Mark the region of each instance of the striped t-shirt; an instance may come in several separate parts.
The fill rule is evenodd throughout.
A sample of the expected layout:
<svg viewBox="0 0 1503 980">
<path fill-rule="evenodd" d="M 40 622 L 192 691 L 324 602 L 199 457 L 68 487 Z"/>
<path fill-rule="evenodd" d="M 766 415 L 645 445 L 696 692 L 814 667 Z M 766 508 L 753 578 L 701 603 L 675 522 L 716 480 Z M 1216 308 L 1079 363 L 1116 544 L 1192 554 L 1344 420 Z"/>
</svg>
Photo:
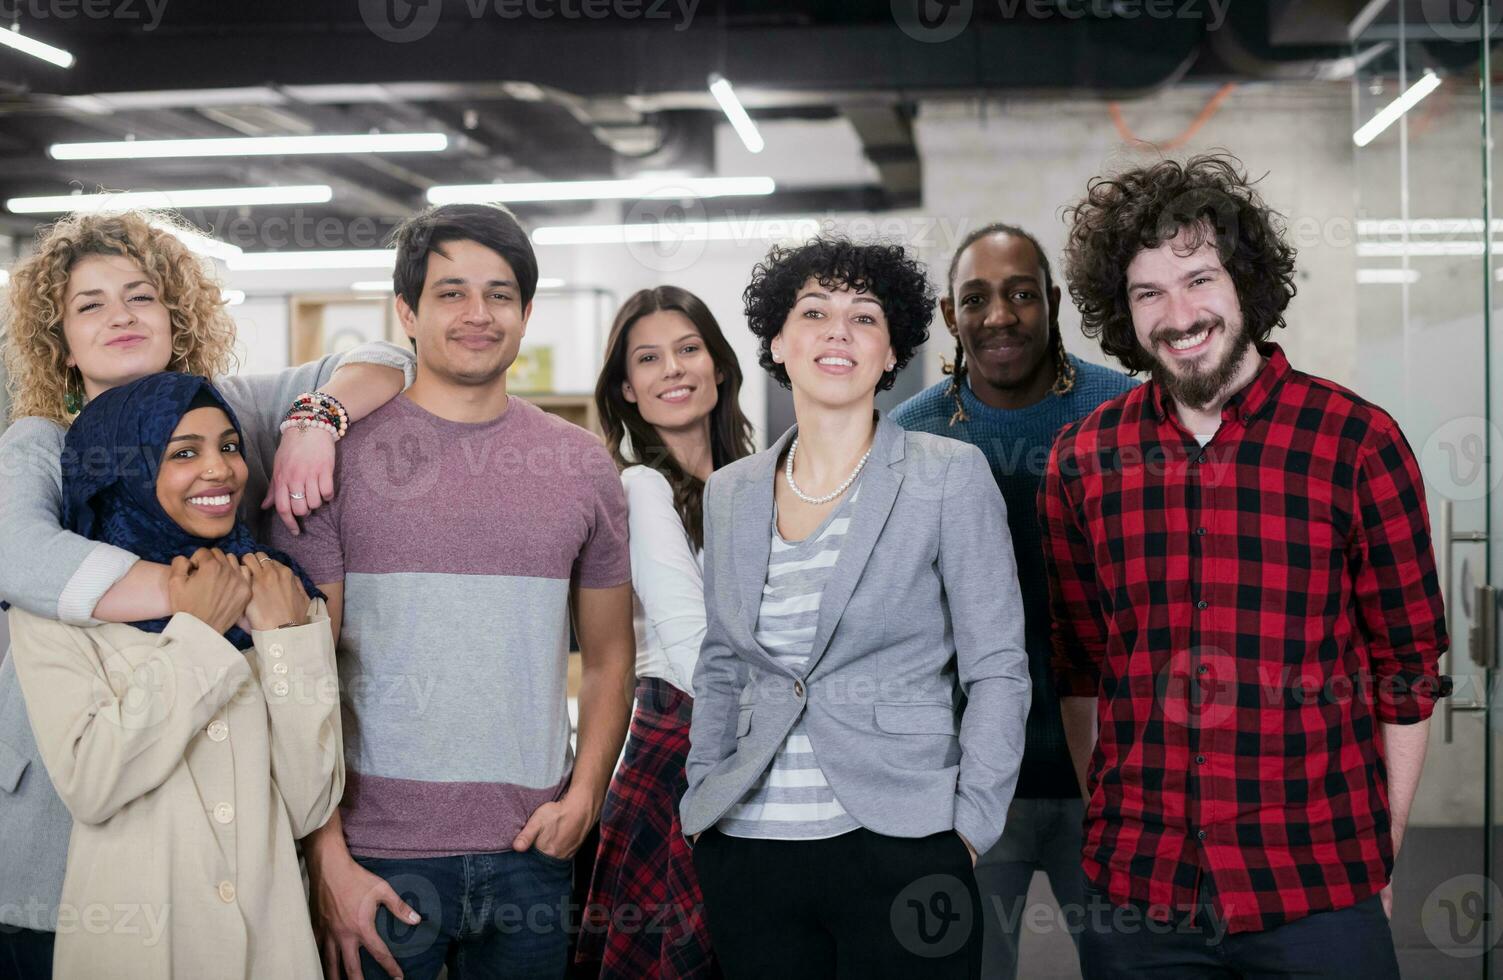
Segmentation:
<svg viewBox="0 0 1503 980">
<path fill-rule="evenodd" d="M 758 645 L 801 677 L 805 676 L 817 625 L 821 595 L 849 527 L 850 517 L 859 489 L 859 481 L 818 529 L 799 542 L 788 542 L 778 533 L 776 507 L 772 519 L 772 545 L 755 634 Z M 766 839 L 824 839 L 859 829 L 860 824 L 841 806 L 818 763 L 801 714 L 768 769 L 716 825 L 720 831 L 731 836 Z"/>
<path fill-rule="evenodd" d="M 468 424 L 435 417 L 402 394 L 351 429 L 339 448 L 336 496 L 304 521 L 302 534 L 293 538 L 274 521 L 274 544 L 291 554 L 317 583 L 343 583 L 345 603 L 338 655 L 348 781 L 341 811 L 349 850 L 360 857 L 426 857 L 507 850 L 534 810 L 564 794 L 572 767 L 567 687 L 570 588 L 607 589 L 630 582 L 626 501 L 615 465 L 597 437 L 514 396 L 501 417 Z"/>
</svg>

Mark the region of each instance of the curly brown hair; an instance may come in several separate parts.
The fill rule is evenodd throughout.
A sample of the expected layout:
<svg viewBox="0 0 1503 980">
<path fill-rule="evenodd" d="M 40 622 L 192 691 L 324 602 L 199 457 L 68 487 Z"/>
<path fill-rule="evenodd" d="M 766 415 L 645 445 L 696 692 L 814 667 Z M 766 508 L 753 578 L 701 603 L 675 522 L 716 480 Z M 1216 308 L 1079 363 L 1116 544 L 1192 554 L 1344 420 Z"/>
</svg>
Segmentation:
<svg viewBox="0 0 1503 980">
<path fill-rule="evenodd" d="M 1071 296 L 1080 313 L 1082 330 L 1133 374 L 1151 368 L 1154 361 L 1138 344 L 1128 304 L 1125 274 L 1130 263 L 1141 250 L 1156 248 L 1186 229 L 1185 246 L 1197 249 L 1211 236 L 1235 287 L 1246 329 L 1254 342 L 1263 343 L 1275 327 L 1285 327 L 1283 314 L 1294 294 L 1294 249 L 1284 239 L 1283 218 L 1264 203 L 1234 155 L 1218 153 L 1193 156 L 1182 163 L 1171 160 L 1090 181 L 1086 197 L 1064 210 L 1071 225 L 1065 251 L 1065 273 Z"/>
<path fill-rule="evenodd" d="M 172 355 L 166 369 L 212 377 L 227 372 L 232 365 L 235 328 L 212 270 L 174 234 L 174 229 L 190 230 L 172 215 L 137 210 L 115 213 L 74 212 L 39 230 L 35 250 L 11 269 L 5 320 L 0 326 L 0 339 L 11 399 L 11 419 L 37 415 L 67 425 L 72 417 L 66 407 L 67 393 L 83 391 L 77 368 L 67 367 L 68 350 L 63 328 L 64 300 L 71 269 L 89 255 L 118 255 L 134 260 L 158 290 L 172 320 Z"/>
</svg>

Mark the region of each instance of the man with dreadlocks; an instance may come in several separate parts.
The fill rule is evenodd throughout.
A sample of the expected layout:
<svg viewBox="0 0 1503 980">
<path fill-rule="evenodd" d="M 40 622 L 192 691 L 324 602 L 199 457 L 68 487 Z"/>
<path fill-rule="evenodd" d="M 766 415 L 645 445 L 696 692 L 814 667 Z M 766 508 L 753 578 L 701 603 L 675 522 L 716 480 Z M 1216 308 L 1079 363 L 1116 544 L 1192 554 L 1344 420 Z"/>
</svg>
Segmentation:
<svg viewBox="0 0 1503 980">
<path fill-rule="evenodd" d="M 1012 980 L 1016 975 L 1022 913 L 1034 871 L 1044 870 L 1062 908 L 1079 907 L 1084 898 L 1080 865 L 1083 807 L 1049 673 L 1050 627 L 1047 587 L 1035 501 L 1055 433 L 1135 385 L 1116 371 L 1081 361 L 1065 352 L 1058 323 L 1060 289 L 1054 284 L 1047 255 L 1032 234 L 1007 224 L 990 224 L 969 234 L 951 260 L 941 311 L 956 344 L 954 365 L 945 368 L 950 377 L 899 405 L 890 417 L 905 428 L 953 437 L 981 448 L 1006 501 L 1024 605 L 1026 642 L 1034 684 L 1021 771 L 1001 841 L 980 858 L 976 872 L 985 910 L 984 977 Z"/>
</svg>

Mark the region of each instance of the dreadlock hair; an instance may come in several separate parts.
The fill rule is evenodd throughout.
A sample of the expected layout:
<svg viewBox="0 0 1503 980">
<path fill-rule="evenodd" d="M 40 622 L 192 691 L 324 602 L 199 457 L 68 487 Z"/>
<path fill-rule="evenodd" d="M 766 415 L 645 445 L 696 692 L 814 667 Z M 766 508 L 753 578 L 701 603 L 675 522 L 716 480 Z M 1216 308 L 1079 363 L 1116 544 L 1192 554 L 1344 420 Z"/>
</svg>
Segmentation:
<svg viewBox="0 0 1503 980">
<path fill-rule="evenodd" d="M 1026 240 L 1034 247 L 1044 279 L 1045 296 L 1052 294 L 1054 287 L 1051 267 L 1046 252 L 1034 235 L 1017 226 L 1001 222 L 994 222 L 974 230 L 963 239 L 954 254 L 948 268 L 946 294 L 953 301 L 954 285 L 960 257 L 974 243 L 986 237 L 1003 234 Z M 1075 370 L 1066 353 L 1057 320 L 1058 311 L 1051 306 L 1051 348 L 1056 361 L 1056 377 L 1050 393 L 1061 396 L 1072 391 L 1075 381 Z M 960 396 L 961 389 L 966 383 L 967 371 L 962 343 L 957 335 L 954 361 L 942 363 L 942 372 L 952 378 L 946 392 L 955 402 L 956 410 L 948 423 L 952 425 L 969 419 Z"/>
</svg>

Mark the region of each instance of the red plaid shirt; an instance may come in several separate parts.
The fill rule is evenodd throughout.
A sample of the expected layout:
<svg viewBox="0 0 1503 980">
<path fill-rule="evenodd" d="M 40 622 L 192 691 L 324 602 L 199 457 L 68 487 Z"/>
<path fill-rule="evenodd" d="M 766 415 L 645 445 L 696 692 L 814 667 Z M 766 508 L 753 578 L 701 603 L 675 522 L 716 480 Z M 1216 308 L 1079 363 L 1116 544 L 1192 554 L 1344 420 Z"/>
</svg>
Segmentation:
<svg viewBox="0 0 1503 980">
<path fill-rule="evenodd" d="M 1438 688 L 1437 659 L 1448 645 L 1420 473 L 1412 452 L 1391 416 L 1331 382 L 1294 371 L 1278 346 L 1268 345 L 1261 372 L 1223 408 L 1221 428 L 1204 448 L 1183 428 L 1161 384 L 1144 384 L 1061 431 L 1039 497 L 1053 613 L 1054 668 L 1061 696 L 1098 697 L 1099 738 L 1090 763 L 1084 870 L 1114 904 L 1141 903 L 1159 920 L 1208 898 L 1231 932 L 1266 930 L 1318 911 L 1345 908 L 1381 890 L 1390 877 L 1393 855 L 1380 723 L 1413 724 L 1429 717 Z"/>
</svg>

